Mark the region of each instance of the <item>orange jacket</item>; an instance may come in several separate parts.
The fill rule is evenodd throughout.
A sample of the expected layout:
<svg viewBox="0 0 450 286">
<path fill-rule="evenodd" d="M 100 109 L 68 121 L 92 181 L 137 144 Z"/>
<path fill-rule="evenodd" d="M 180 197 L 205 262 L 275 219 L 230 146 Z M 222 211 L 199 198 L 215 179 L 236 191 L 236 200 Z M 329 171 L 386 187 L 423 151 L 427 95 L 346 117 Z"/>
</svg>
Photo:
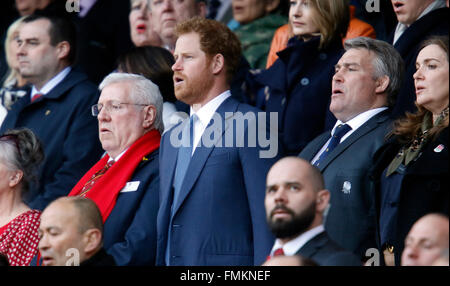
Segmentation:
<svg viewBox="0 0 450 286">
<path fill-rule="evenodd" d="M 266 68 L 269 68 L 278 58 L 276 53 L 286 48 L 288 41 L 293 35 L 288 23 L 276 30 L 272 41 L 270 50 L 268 56 Z M 355 17 L 355 10 L 356 8 L 352 5 L 350 5 L 350 21 L 346 36 L 343 40 L 343 42 L 348 39 L 354 38 L 362 36 L 365 37 L 376 38 L 376 33 L 373 27 L 369 24 Z"/>
</svg>

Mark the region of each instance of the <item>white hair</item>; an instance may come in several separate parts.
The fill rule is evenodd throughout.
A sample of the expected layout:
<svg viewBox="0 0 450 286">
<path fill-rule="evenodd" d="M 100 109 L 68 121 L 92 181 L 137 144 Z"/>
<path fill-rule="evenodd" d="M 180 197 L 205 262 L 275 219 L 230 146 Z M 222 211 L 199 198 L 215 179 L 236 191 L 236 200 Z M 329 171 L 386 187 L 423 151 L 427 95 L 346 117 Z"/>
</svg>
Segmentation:
<svg viewBox="0 0 450 286">
<path fill-rule="evenodd" d="M 156 115 L 155 120 L 153 125 L 155 129 L 159 130 L 161 134 L 164 132 L 164 127 L 162 119 L 163 105 L 163 99 L 158 86 L 148 79 L 140 75 L 124 73 L 112 73 L 105 77 L 99 86 L 101 92 L 106 86 L 117 83 L 125 82 L 130 83 L 130 98 L 137 104 L 153 105 L 156 109 Z"/>
</svg>

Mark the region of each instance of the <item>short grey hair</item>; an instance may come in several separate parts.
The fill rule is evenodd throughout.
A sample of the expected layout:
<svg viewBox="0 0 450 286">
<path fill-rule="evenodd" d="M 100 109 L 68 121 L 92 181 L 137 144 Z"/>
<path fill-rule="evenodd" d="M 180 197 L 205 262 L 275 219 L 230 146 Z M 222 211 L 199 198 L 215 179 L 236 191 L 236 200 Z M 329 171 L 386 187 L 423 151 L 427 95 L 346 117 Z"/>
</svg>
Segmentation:
<svg viewBox="0 0 450 286">
<path fill-rule="evenodd" d="M 148 79 L 143 76 L 134 74 L 122 73 L 112 73 L 105 77 L 99 86 L 101 92 L 106 86 L 117 83 L 129 83 L 130 89 L 130 97 L 135 103 L 140 104 L 151 105 L 155 106 L 156 110 L 156 117 L 153 126 L 162 134 L 164 131 L 164 127 L 162 118 L 163 106 L 163 99 L 158 86 Z"/>
<path fill-rule="evenodd" d="M 401 87 L 404 75 L 404 63 L 402 58 L 398 51 L 391 45 L 387 42 L 366 37 L 358 37 L 351 39 L 345 41 L 344 46 L 345 50 L 347 51 L 351 49 L 365 49 L 375 54 L 373 65 L 375 71 L 374 80 L 384 76 L 386 76 L 390 79 L 389 84 L 386 90 L 388 97 L 387 99 L 389 108 L 395 105 L 397 95 Z"/>
</svg>

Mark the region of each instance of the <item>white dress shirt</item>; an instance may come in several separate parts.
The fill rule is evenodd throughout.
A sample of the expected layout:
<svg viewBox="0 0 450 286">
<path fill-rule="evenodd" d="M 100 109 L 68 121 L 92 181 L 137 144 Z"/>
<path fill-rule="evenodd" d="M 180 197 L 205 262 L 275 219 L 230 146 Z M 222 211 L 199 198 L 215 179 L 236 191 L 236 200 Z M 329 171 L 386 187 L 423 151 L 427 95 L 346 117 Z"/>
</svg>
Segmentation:
<svg viewBox="0 0 450 286">
<path fill-rule="evenodd" d="M 194 154 L 195 150 L 198 145 L 203 134 L 205 130 L 212 118 L 214 114 L 221 104 L 232 95 L 229 90 L 228 90 L 216 97 L 210 101 L 196 112 L 195 112 L 191 106 L 190 115 L 192 116 L 194 113 L 198 118 L 198 120 L 195 120 L 194 127 L 194 135 L 192 155 Z"/>
<path fill-rule="evenodd" d="M 334 135 L 335 132 L 338 125 L 342 124 L 346 124 L 350 126 L 352 129 L 345 134 L 341 139 L 339 143 L 341 143 L 344 141 L 353 133 L 360 127 L 374 116 L 383 111 L 389 108 L 385 107 L 382 107 L 380 108 L 372 109 L 362 113 L 353 118 L 347 122 L 343 122 L 339 120 L 336 123 L 333 129 L 332 130 L 331 135 Z M 330 138 L 316 155 L 311 162 L 313 164 L 318 160 L 320 156 L 326 149 L 331 139 L 332 136 Z"/>
<path fill-rule="evenodd" d="M 286 256 L 292 256 L 296 254 L 306 243 L 316 236 L 323 232 L 324 232 L 324 228 L 323 224 L 305 232 L 298 236 L 294 239 L 288 242 L 283 245 L 280 239 L 276 239 L 276 240 L 272 249 L 269 256 L 273 256 L 274 253 L 276 249 L 282 248 L 285 255 Z"/>
<path fill-rule="evenodd" d="M 40 94 L 44 95 L 48 93 L 61 82 L 63 81 L 66 76 L 70 73 L 71 69 L 71 67 L 67 67 L 64 69 L 46 83 L 41 89 L 42 90 L 37 90 L 35 86 L 33 84 L 32 90 L 30 95 L 30 99 L 31 101 L 35 94 Z"/>
</svg>

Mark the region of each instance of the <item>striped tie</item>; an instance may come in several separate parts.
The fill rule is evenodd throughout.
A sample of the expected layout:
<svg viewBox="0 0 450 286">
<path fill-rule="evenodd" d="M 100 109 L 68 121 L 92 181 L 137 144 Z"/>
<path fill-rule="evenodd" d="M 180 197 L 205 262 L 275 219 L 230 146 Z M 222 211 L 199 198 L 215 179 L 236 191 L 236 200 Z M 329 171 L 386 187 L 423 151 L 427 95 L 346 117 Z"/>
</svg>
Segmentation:
<svg viewBox="0 0 450 286">
<path fill-rule="evenodd" d="M 78 195 L 81 197 L 85 197 L 88 191 L 90 191 L 95 184 L 96 181 L 103 176 L 106 172 L 115 162 L 114 160 L 111 160 L 101 169 L 95 173 L 92 177 L 84 186 L 80 194 Z"/>
</svg>

